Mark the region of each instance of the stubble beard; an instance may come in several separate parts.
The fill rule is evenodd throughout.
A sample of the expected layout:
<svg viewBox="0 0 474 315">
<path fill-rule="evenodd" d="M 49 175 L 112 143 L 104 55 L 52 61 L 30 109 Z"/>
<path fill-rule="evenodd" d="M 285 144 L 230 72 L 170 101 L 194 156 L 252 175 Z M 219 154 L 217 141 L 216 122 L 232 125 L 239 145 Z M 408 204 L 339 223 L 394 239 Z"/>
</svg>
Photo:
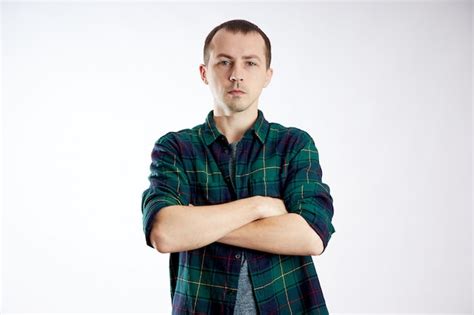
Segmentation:
<svg viewBox="0 0 474 315">
<path fill-rule="evenodd" d="M 230 110 L 233 112 L 242 112 L 248 109 L 252 104 L 249 100 L 240 98 L 235 98 L 237 99 L 226 100 L 228 101 L 224 102 L 225 106 Z M 244 97 L 246 97 L 249 95 L 245 94 Z"/>
<path fill-rule="evenodd" d="M 229 109 L 234 112 L 242 112 L 246 110 L 250 107 L 250 105 L 245 103 L 241 103 L 240 101 L 235 101 L 233 102 L 228 103 L 230 104 L 226 104 Z"/>
<path fill-rule="evenodd" d="M 220 105 L 224 110 L 224 108 L 228 111 L 235 112 L 239 112 L 243 111 L 247 108 L 247 104 L 240 99 L 229 99 L 225 97 L 220 100 Z"/>
</svg>

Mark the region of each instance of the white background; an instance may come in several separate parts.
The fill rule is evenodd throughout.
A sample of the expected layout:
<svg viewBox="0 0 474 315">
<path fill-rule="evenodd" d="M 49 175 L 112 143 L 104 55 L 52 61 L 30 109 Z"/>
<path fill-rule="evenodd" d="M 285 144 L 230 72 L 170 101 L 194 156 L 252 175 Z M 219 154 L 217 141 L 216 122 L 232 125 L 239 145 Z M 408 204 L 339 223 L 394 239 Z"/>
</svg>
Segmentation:
<svg viewBox="0 0 474 315">
<path fill-rule="evenodd" d="M 112 2 L 33 3 L 3 2 L 1 19 L 2 35 L 3 209 L 2 216 L 2 312 L 85 312 L 156 312 L 170 313 L 168 257 L 146 246 L 141 224 L 141 193 L 147 188 L 152 145 L 162 134 L 201 124 L 212 107 L 211 91 L 200 80 L 198 69 L 205 37 L 213 27 L 231 18 L 245 18 L 261 26 L 272 42 L 274 76 L 270 85 L 263 91 L 259 106 L 268 120 L 307 130 L 314 138 L 319 151 L 324 181 L 330 186 L 335 208 L 333 223 L 336 230 L 323 256 L 313 256 L 330 313 L 432 313 L 472 313 L 472 77 L 472 3 L 468 1 L 386 2 L 349 2 L 327 3 L 195 3 L 191 4 Z"/>
</svg>

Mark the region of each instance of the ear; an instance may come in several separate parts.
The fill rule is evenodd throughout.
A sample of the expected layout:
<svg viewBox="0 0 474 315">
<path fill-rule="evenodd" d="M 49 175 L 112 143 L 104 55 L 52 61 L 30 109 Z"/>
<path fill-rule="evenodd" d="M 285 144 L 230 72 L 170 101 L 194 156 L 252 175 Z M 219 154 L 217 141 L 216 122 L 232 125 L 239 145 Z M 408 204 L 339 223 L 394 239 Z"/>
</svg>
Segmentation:
<svg viewBox="0 0 474 315">
<path fill-rule="evenodd" d="M 264 86 L 263 86 L 264 88 L 267 87 L 271 80 L 273 74 L 273 70 L 274 69 L 270 68 L 266 70 L 266 76 Z"/>
<path fill-rule="evenodd" d="M 206 85 L 208 84 L 207 75 L 207 69 L 206 65 L 202 64 L 200 64 L 199 67 L 200 75 L 202 80 Z"/>
</svg>

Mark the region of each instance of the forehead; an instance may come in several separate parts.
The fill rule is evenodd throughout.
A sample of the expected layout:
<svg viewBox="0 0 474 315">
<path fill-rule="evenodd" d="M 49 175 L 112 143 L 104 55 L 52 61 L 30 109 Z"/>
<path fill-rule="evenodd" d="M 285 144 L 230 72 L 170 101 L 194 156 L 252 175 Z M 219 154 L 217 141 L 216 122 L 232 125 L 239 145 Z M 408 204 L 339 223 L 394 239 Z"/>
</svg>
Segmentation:
<svg viewBox="0 0 474 315">
<path fill-rule="evenodd" d="M 233 33 L 224 29 L 220 29 L 214 36 L 211 42 L 210 49 L 210 56 L 214 57 L 221 53 L 230 55 L 234 57 L 237 57 L 245 55 L 251 55 L 253 54 L 265 58 L 265 42 L 261 35 L 257 32 L 251 32 L 244 34 L 240 32 L 236 33 Z"/>
</svg>

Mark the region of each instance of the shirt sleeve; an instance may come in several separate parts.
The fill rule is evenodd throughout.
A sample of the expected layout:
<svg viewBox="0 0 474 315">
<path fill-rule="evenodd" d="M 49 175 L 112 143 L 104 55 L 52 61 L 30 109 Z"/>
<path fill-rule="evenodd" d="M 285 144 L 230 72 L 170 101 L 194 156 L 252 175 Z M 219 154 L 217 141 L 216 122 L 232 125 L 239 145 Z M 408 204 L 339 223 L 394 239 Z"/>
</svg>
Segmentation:
<svg viewBox="0 0 474 315">
<path fill-rule="evenodd" d="M 309 134 L 304 133 L 303 142 L 305 143 L 297 153 L 290 161 L 288 167 L 287 177 L 285 182 L 283 194 L 284 202 L 288 212 L 300 214 L 320 237 L 323 243 L 323 253 L 335 229 L 331 222 L 334 213 L 332 196 L 330 194 L 330 189 L 328 185 L 322 182 L 322 170 L 319 161 L 319 154 L 314 142 Z"/>
<path fill-rule="evenodd" d="M 142 209 L 143 229 L 145 236 L 147 245 L 153 247 L 150 240 L 150 232 L 155 214 L 163 207 L 174 205 L 189 205 L 189 185 L 187 176 L 175 145 L 166 137 L 169 133 L 155 142 L 151 155 L 150 174 L 148 178 L 150 182 L 150 186 L 142 194 L 141 211 Z"/>
</svg>

